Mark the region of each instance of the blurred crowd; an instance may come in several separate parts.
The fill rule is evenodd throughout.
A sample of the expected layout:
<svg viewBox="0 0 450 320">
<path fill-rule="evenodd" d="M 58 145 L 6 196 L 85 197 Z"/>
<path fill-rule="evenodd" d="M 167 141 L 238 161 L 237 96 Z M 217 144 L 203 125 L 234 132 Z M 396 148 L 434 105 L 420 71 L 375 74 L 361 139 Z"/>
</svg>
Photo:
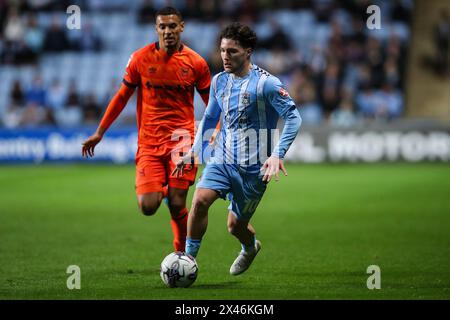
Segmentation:
<svg viewBox="0 0 450 320">
<path fill-rule="evenodd" d="M 367 36 L 363 31 L 366 23 L 356 18 L 352 22 L 353 30 L 350 34 L 344 35 L 340 26 L 332 22 L 332 34 L 327 46 L 323 48 L 316 48 L 314 57 L 310 59 L 300 57 L 296 63 L 289 63 L 275 72 L 283 74 L 288 78 L 289 90 L 300 109 L 305 123 L 320 124 L 324 119 L 328 119 L 331 124 L 339 126 L 353 126 L 363 119 L 374 119 L 391 120 L 402 116 L 404 109 L 404 77 L 406 65 L 406 46 L 397 35 L 391 35 L 385 43 L 379 39 Z"/>
<path fill-rule="evenodd" d="M 41 54 L 62 52 L 67 51 L 99 51 L 103 48 L 100 36 L 96 30 L 89 24 L 83 26 L 83 32 L 69 32 L 65 25 L 64 26 L 60 19 L 55 18 L 50 21 L 42 22 L 38 20 L 38 12 L 42 12 L 38 8 L 32 7 L 25 1 L 0 1 L 0 63 L 18 65 L 30 63 L 36 63 Z M 50 8 L 61 8 L 61 2 L 56 6 Z M 62 12 L 65 12 L 65 7 Z"/>
<path fill-rule="evenodd" d="M 258 32 L 259 44 L 254 56 L 254 62 L 280 78 L 286 84 L 291 95 L 295 101 L 306 125 L 319 125 L 325 123 L 340 127 L 350 127 L 374 120 L 389 121 L 403 116 L 404 107 L 404 84 L 408 43 L 409 37 L 392 32 L 381 37 L 366 28 L 367 13 L 365 9 L 374 2 L 365 0 L 307 0 L 303 1 L 285 0 L 172 0 L 158 0 L 126 1 L 120 0 L 64 1 L 0 0 L 0 65 L 36 64 L 43 55 L 65 51 L 82 52 L 94 52 L 111 50 L 102 42 L 102 32 L 88 23 L 83 25 L 82 32 L 67 32 L 67 28 L 58 19 L 43 22 L 38 19 L 40 12 L 64 11 L 71 4 L 78 4 L 85 10 L 93 13 L 106 10 L 117 11 L 132 10 L 136 18 L 132 23 L 139 25 L 153 24 L 155 11 L 166 5 L 173 5 L 181 11 L 187 24 L 191 21 L 216 25 L 218 30 L 228 22 L 237 20 L 251 25 Z M 2 125 L 9 128 L 28 126 L 53 125 L 65 127 L 97 123 L 109 101 L 120 83 L 120 79 L 111 80 L 111 89 L 104 97 L 93 91 L 85 94 L 79 93 L 75 79 L 65 88 L 57 78 L 47 84 L 38 73 L 27 83 L 16 80 L 9 94 L 10 101 L 2 117 Z M 296 27 L 295 22 L 290 29 L 271 12 L 300 12 L 304 10 L 311 12 L 314 18 L 312 27 L 325 25 L 329 31 L 324 43 L 307 42 L 303 51 L 302 43 L 296 43 L 293 34 Z M 412 10 L 412 0 L 380 1 L 374 1 L 381 5 L 383 24 L 401 23 L 409 32 Z M 223 70 L 216 42 L 211 44 L 210 54 L 206 58 L 213 74 Z M 194 49 L 196 44 L 187 43 Z"/>
<path fill-rule="evenodd" d="M 444 79 L 450 76 L 450 14 L 448 10 L 441 10 L 439 18 L 436 22 L 432 31 L 432 35 L 434 46 L 434 53 L 430 55 L 424 56 L 424 65 L 434 71 L 436 75 L 440 76 Z"/>
<path fill-rule="evenodd" d="M 83 95 L 77 90 L 77 85 L 74 80 L 70 81 L 68 91 L 63 87 L 58 79 L 55 79 L 47 86 L 39 75 L 36 75 L 29 86 L 25 90 L 20 81 L 14 81 L 10 96 L 10 105 L 2 117 L 3 125 L 7 128 L 13 128 L 22 127 L 31 128 L 45 125 L 50 126 L 55 126 L 63 128 L 74 128 L 83 125 L 97 125 L 101 115 L 118 88 L 118 81 L 112 80 L 109 92 L 104 97 L 98 97 L 93 91 Z M 134 124 L 135 119 L 122 119 L 122 123 Z"/>
</svg>

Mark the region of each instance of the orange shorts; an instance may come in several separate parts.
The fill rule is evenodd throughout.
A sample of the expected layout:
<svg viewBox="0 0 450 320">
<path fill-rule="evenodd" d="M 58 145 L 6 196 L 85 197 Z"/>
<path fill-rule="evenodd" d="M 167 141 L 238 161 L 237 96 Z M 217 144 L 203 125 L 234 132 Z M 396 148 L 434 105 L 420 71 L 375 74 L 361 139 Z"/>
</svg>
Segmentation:
<svg viewBox="0 0 450 320">
<path fill-rule="evenodd" d="M 189 171 L 185 170 L 183 176 L 177 178 L 170 175 L 177 165 L 172 160 L 171 154 L 170 150 L 162 155 L 155 155 L 153 148 L 143 148 L 139 147 L 136 156 L 136 182 L 135 186 L 137 195 L 154 192 L 163 192 L 163 187 L 167 185 L 173 188 L 177 188 L 186 190 L 193 184 L 194 184 L 198 166 L 196 165 Z"/>
</svg>

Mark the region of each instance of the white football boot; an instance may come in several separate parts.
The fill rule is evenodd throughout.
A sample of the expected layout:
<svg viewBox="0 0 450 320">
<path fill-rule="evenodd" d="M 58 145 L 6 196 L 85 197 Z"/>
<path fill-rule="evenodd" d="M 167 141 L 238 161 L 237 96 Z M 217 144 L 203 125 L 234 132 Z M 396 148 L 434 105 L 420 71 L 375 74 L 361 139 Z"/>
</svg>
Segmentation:
<svg viewBox="0 0 450 320">
<path fill-rule="evenodd" d="M 260 250 L 261 248 L 261 244 L 259 240 L 255 240 L 255 250 L 252 252 L 247 252 L 241 251 L 238 256 L 233 263 L 230 268 L 230 274 L 233 275 L 238 275 L 246 271 L 250 266 L 257 254 Z"/>
</svg>

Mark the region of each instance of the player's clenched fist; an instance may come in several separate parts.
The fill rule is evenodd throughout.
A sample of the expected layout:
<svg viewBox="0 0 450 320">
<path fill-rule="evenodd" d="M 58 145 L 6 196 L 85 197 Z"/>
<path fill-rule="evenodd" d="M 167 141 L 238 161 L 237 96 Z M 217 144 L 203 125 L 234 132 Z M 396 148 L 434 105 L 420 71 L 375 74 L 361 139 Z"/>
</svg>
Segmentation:
<svg viewBox="0 0 450 320">
<path fill-rule="evenodd" d="M 101 141 L 102 137 L 103 136 L 97 133 L 94 133 L 94 134 L 87 139 L 87 140 L 82 143 L 82 156 L 85 157 L 93 157 L 94 155 L 94 150 L 96 145 Z"/>
<path fill-rule="evenodd" d="M 283 160 L 278 158 L 274 156 L 270 156 L 265 162 L 261 169 L 264 173 L 262 180 L 269 183 L 273 175 L 275 175 L 275 180 L 279 182 L 279 173 L 280 169 L 284 174 L 286 176 L 287 176 L 287 172 L 284 166 Z"/>
</svg>

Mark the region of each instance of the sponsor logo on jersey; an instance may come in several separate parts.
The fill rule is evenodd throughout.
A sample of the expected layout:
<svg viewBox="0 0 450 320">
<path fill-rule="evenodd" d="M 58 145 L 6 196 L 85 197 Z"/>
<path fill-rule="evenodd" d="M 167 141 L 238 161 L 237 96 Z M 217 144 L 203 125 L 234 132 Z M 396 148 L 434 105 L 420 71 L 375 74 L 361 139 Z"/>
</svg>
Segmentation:
<svg viewBox="0 0 450 320">
<path fill-rule="evenodd" d="M 181 77 L 184 78 L 188 77 L 189 73 L 189 68 L 185 67 L 182 67 L 180 70 Z"/>
<path fill-rule="evenodd" d="M 242 105 L 245 107 L 250 105 L 250 93 L 246 92 L 244 92 L 241 97 Z"/>
<path fill-rule="evenodd" d="M 189 91 L 193 90 L 194 87 L 192 85 L 176 84 L 171 85 L 162 83 L 151 83 L 151 82 L 147 80 L 145 84 L 146 89 L 165 90 L 172 90 L 181 92 L 182 91 Z"/>
</svg>

